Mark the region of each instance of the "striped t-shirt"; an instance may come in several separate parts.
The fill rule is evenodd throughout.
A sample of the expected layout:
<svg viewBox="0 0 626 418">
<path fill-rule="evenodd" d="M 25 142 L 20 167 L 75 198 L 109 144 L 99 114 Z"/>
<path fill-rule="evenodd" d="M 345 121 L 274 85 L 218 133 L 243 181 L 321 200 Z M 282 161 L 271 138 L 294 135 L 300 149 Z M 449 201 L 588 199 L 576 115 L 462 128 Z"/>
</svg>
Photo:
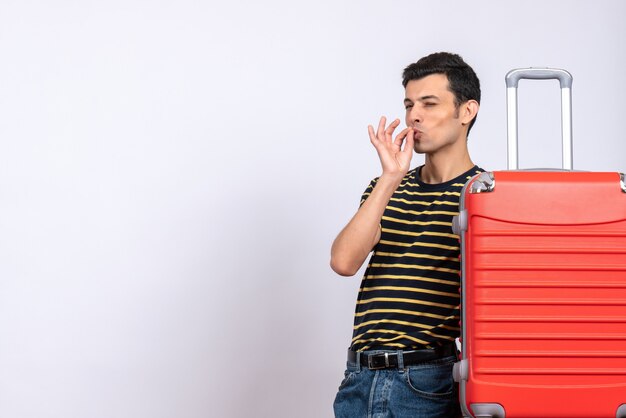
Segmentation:
<svg viewBox="0 0 626 418">
<path fill-rule="evenodd" d="M 472 169 L 452 180 L 441 184 L 428 184 L 421 181 L 419 174 L 421 167 L 409 171 L 389 201 L 381 220 L 381 237 L 373 252 L 360 287 L 356 308 L 352 344 L 351 348 L 356 351 L 378 349 L 406 349 L 432 347 L 441 343 L 449 343 L 459 336 L 460 273 L 459 250 L 459 237 L 451 232 L 452 217 L 458 213 L 460 193 L 465 183 L 474 175 L 484 170 L 474 165 Z M 376 183 L 374 178 L 364 193 L 361 204 L 366 200 Z"/>
</svg>

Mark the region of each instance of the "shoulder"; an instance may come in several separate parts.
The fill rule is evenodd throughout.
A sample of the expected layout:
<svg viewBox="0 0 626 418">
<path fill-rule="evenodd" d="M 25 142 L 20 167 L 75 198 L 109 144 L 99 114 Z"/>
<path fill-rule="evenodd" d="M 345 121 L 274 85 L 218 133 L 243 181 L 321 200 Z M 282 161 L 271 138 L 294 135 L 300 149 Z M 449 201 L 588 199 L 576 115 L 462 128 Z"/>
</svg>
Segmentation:
<svg viewBox="0 0 626 418">
<path fill-rule="evenodd" d="M 474 166 L 474 167 L 467 172 L 465 174 L 466 180 L 469 180 L 476 175 L 482 173 L 486 171 L 486 170 L 481 167 L 477 165 Z"/>
</svg>

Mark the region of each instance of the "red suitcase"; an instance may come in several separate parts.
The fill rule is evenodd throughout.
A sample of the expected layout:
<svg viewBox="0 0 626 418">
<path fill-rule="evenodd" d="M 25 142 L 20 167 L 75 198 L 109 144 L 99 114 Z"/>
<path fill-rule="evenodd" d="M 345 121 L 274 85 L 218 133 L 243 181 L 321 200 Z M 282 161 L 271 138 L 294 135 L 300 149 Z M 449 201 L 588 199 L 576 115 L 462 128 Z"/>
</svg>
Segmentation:
<svg viewBox="0 0 626 418">
<path fill-rule="evenodd" d="M 561 81 L 564 167 L 571 170 L 519 170 L 482 173 L 468 182 L 462 194 L 459 216 L 454 219 L 454 232 L 461 236 L 462 256 L 462 347 L 460 361 L 455 365 L 454 376 L 459 383 L 461 405 L 464 416 L 477 418 L 626 417 L 626 181 L 622 173 L 572 172 L 571 127 L 571 75 L 563 70 L 541 69 L 512 70 L 506 77 L 507 85 L 509 129 L 509 168 L 517 168 L 517 85 L 520 78 L 546 79 L 557 78 Z"/>
</svg>

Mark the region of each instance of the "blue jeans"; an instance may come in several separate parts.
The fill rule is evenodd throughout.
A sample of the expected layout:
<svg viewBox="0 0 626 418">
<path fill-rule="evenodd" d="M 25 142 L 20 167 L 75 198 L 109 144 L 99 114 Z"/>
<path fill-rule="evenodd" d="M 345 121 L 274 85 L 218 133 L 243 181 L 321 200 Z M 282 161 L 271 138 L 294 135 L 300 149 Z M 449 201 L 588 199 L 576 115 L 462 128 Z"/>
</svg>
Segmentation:
<svg viewBox="0 0 626 418">
<path fill-rule="evenodd" d="M 356 363 L 348 362 L 344 380 L 341 382 L 334 404 L 335 418 L 450 418 L 460 416 L 457 390 L 452 375 L 453 364 L 457 360 L 453 356 L 405 367 L 399 355 L 399 367 L 391 369 L 371 370 Z"/>
</svg>

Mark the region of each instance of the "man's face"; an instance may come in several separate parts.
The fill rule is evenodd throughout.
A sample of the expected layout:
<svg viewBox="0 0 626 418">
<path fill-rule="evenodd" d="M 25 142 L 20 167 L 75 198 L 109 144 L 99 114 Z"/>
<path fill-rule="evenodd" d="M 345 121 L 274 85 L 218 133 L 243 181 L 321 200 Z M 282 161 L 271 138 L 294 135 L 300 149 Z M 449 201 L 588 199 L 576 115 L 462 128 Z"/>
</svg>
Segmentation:
<svg viewBox="0 0 626 418">
<path fill-rule="evenodd" d="M 466 141 L 467 127 L 462 125 L 462 120 L 459 116 L 459 108 L 455 106 L 454 95 L 448 88 L 448 82 L 446 74 L 433 74 L 420 79 L 409 81 L 405 89 L 406 127 L 413 127 L 415 131 L 415 143 L 414 148 L 417 153 L 424 153 L 431 154 L 454 145 L 460 140 Z"/>
</svg>

